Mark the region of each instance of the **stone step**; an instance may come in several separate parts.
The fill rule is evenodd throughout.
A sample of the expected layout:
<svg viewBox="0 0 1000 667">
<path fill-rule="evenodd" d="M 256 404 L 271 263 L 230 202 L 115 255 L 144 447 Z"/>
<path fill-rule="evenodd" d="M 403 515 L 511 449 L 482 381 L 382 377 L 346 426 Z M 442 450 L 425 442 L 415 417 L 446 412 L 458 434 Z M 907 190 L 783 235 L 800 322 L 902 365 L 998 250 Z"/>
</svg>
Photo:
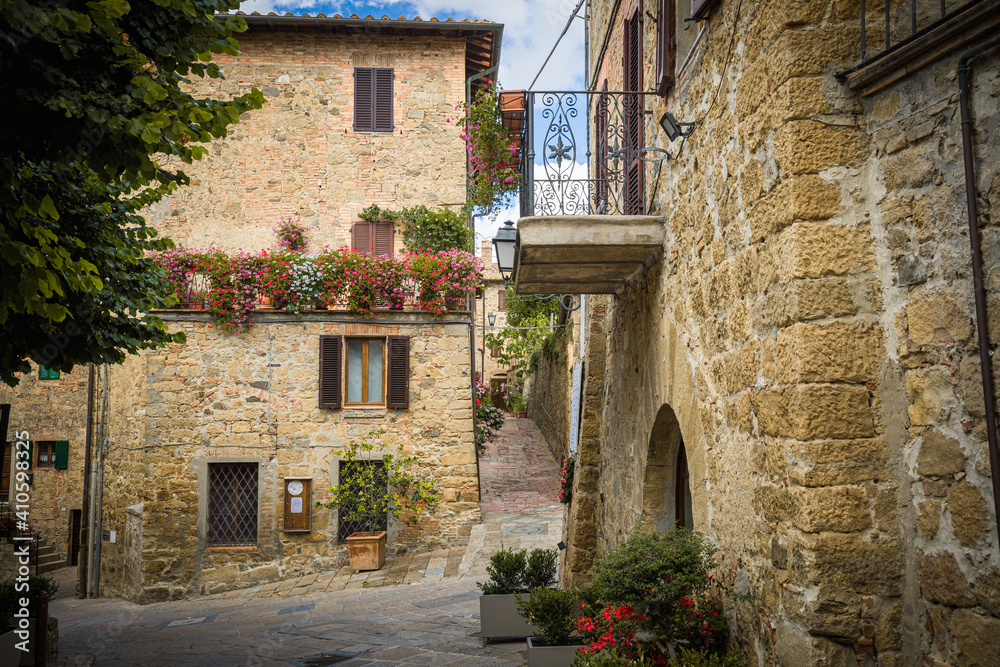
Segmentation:
<svg viewBox="0 0 1000 667">
<path fill-rule="evenodd" d="M 41 559 L 38 560 L 37 573 L 40 574 L 65 567 L 67 564 L 65 560 L 59 559 L 49 562 L 43 563 Z"/>
</svg>

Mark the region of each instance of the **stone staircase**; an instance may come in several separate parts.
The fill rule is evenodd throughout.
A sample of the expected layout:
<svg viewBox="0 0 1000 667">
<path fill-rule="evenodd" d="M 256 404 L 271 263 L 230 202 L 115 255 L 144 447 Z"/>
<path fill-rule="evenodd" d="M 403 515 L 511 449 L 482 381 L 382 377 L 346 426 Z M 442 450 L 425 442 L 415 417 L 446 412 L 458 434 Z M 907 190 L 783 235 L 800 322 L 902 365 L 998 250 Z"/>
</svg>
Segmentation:
<svg viewBox="0 0 1000 667">
<path fill-rule="evenodd" d="M 42 538 L 39 538 L 37 572 L 39 574 L 61 568 L 67 566 L 67 561 L 59 555 L 53 547 L 45 542 Z"/>
</svg>

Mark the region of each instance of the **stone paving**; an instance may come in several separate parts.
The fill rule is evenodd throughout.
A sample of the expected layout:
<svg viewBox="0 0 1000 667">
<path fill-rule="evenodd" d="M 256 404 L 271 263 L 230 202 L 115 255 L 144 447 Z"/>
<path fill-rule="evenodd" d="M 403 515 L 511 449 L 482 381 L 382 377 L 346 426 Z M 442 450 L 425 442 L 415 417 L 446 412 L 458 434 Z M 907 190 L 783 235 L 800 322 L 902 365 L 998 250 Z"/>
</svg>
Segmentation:
<svg viewBox="0 0 1000 667">
<path fill-rule="evenodd" d="M 532 421 L 511 418 L 480 458 L 483 524 L 474 527 L 467 547 L 447 549 L 390 560 L 381 571 L 356 574 L 347 568 L 212 596 L 143 606 L 116 599 L 77 600 L 70 595 L 75 586 L 75 567 L 56 572 L 61 592 L 51 604 L 51 612 L 60 622 L 60 665 L 147 665 L 164 666 L 292 665 L 308 667 L 342 664 L 352 667 L 414 666 L 418 665 L 525 665 L 525 642 L 485 643 L 479 637 L 478 582 L 483 581 L 490 556 L 502 546 L 517 548 L 554 547 L 561 538 L 563 511 L 557 499 L 559 468 Z"/>
</svg>

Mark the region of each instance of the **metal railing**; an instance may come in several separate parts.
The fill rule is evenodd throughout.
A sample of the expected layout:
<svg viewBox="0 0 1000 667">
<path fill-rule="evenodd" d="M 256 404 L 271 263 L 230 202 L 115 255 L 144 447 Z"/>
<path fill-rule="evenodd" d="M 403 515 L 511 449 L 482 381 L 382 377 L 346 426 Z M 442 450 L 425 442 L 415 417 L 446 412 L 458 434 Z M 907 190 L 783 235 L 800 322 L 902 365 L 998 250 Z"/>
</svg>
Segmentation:
<svg viewBox="0 0 1000 667">
<path fill-rule="evenodd" d="M 848 71 L 852 71 L 881 59 L 904 45 L 913 41 L 968 8 L 978 4 L 985 0 L 883 0 L 881 5 L 874 8 L 869 17 L 868 6 L 880 4 L 860 0 L 861 54 L 860 62 Z M 870 24 L 874 24 L 876 30 L 869 30 Z"/>
<path fill-rule="evenodd" d="M 646 116 L 653 107 L 644 100 L 649 93 L 610 91 L 535 91 L 526 93 L 521 159 L 521 182 L 520 215 L 527 216 L 642 213 L 643 201 L 642 191 L 644 130 Z"/>
</svg>

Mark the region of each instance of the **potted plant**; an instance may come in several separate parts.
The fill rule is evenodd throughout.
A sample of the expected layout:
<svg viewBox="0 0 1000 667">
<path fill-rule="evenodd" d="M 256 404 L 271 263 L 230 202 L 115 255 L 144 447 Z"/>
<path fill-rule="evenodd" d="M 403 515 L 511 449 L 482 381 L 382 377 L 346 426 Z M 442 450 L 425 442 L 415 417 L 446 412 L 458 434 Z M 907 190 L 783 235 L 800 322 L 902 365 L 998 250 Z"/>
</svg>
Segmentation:
<svg viewBox="0 0 1000 667">
<path fill-rule="evenodd" d="M 486 638 L 499 637 L 526 637 L 535 633 L 537 628 L 520 616 L 515 595 L 532 589 L 550 587 L 556 580 L 558 554 L 557 550 L 534 549 L 529 556 L 526 550 L 509 550 L 502 548 L 491 557 L 487 570 L 490 580 L 477 584 L 483 593 L 480 597 L 480 616 L 481 626 L 480 637 Z"/>
<path fill-rule="evenodd" d="M 527 601 L 519 594 L 515 594 L 520 615 L 527 621 L 538 628 L 537 634 L 527 637 L 527 667 L 570 667 L 584 642 L 579 639 L 572 638 L 575 624 L 575 613 L 579 608 L 579 600 L 575 591 L 546 588 L 537 588 L 530 591 Z"/>
<path fill-rule="evenodd" d="M 339 484 L 330 488 L 331 498 L 327 503 L 316 503 L 331 509 L 338 509 L 340 521 L 360 522 L 366 529 L 347 537 L 350 566 L 357 571 L 377 570 L 381 568 L 385 561 L 386 531 L 376 531 L 380 517 L 390 514 L 396 518 L 402 518 L 408 526 L 416 523 L 420 514 L 436 501 L 433 482 L 421 478 L 413 469 L 417 461 L 416 456 L 403 456 L 403 445 L 398 445 L 399 455 L 381 453 L 389 448 L 380 438 L 388 432 L 383 427 L 349 441 L 343 454 L 345 464 Z"/>
</svg>

